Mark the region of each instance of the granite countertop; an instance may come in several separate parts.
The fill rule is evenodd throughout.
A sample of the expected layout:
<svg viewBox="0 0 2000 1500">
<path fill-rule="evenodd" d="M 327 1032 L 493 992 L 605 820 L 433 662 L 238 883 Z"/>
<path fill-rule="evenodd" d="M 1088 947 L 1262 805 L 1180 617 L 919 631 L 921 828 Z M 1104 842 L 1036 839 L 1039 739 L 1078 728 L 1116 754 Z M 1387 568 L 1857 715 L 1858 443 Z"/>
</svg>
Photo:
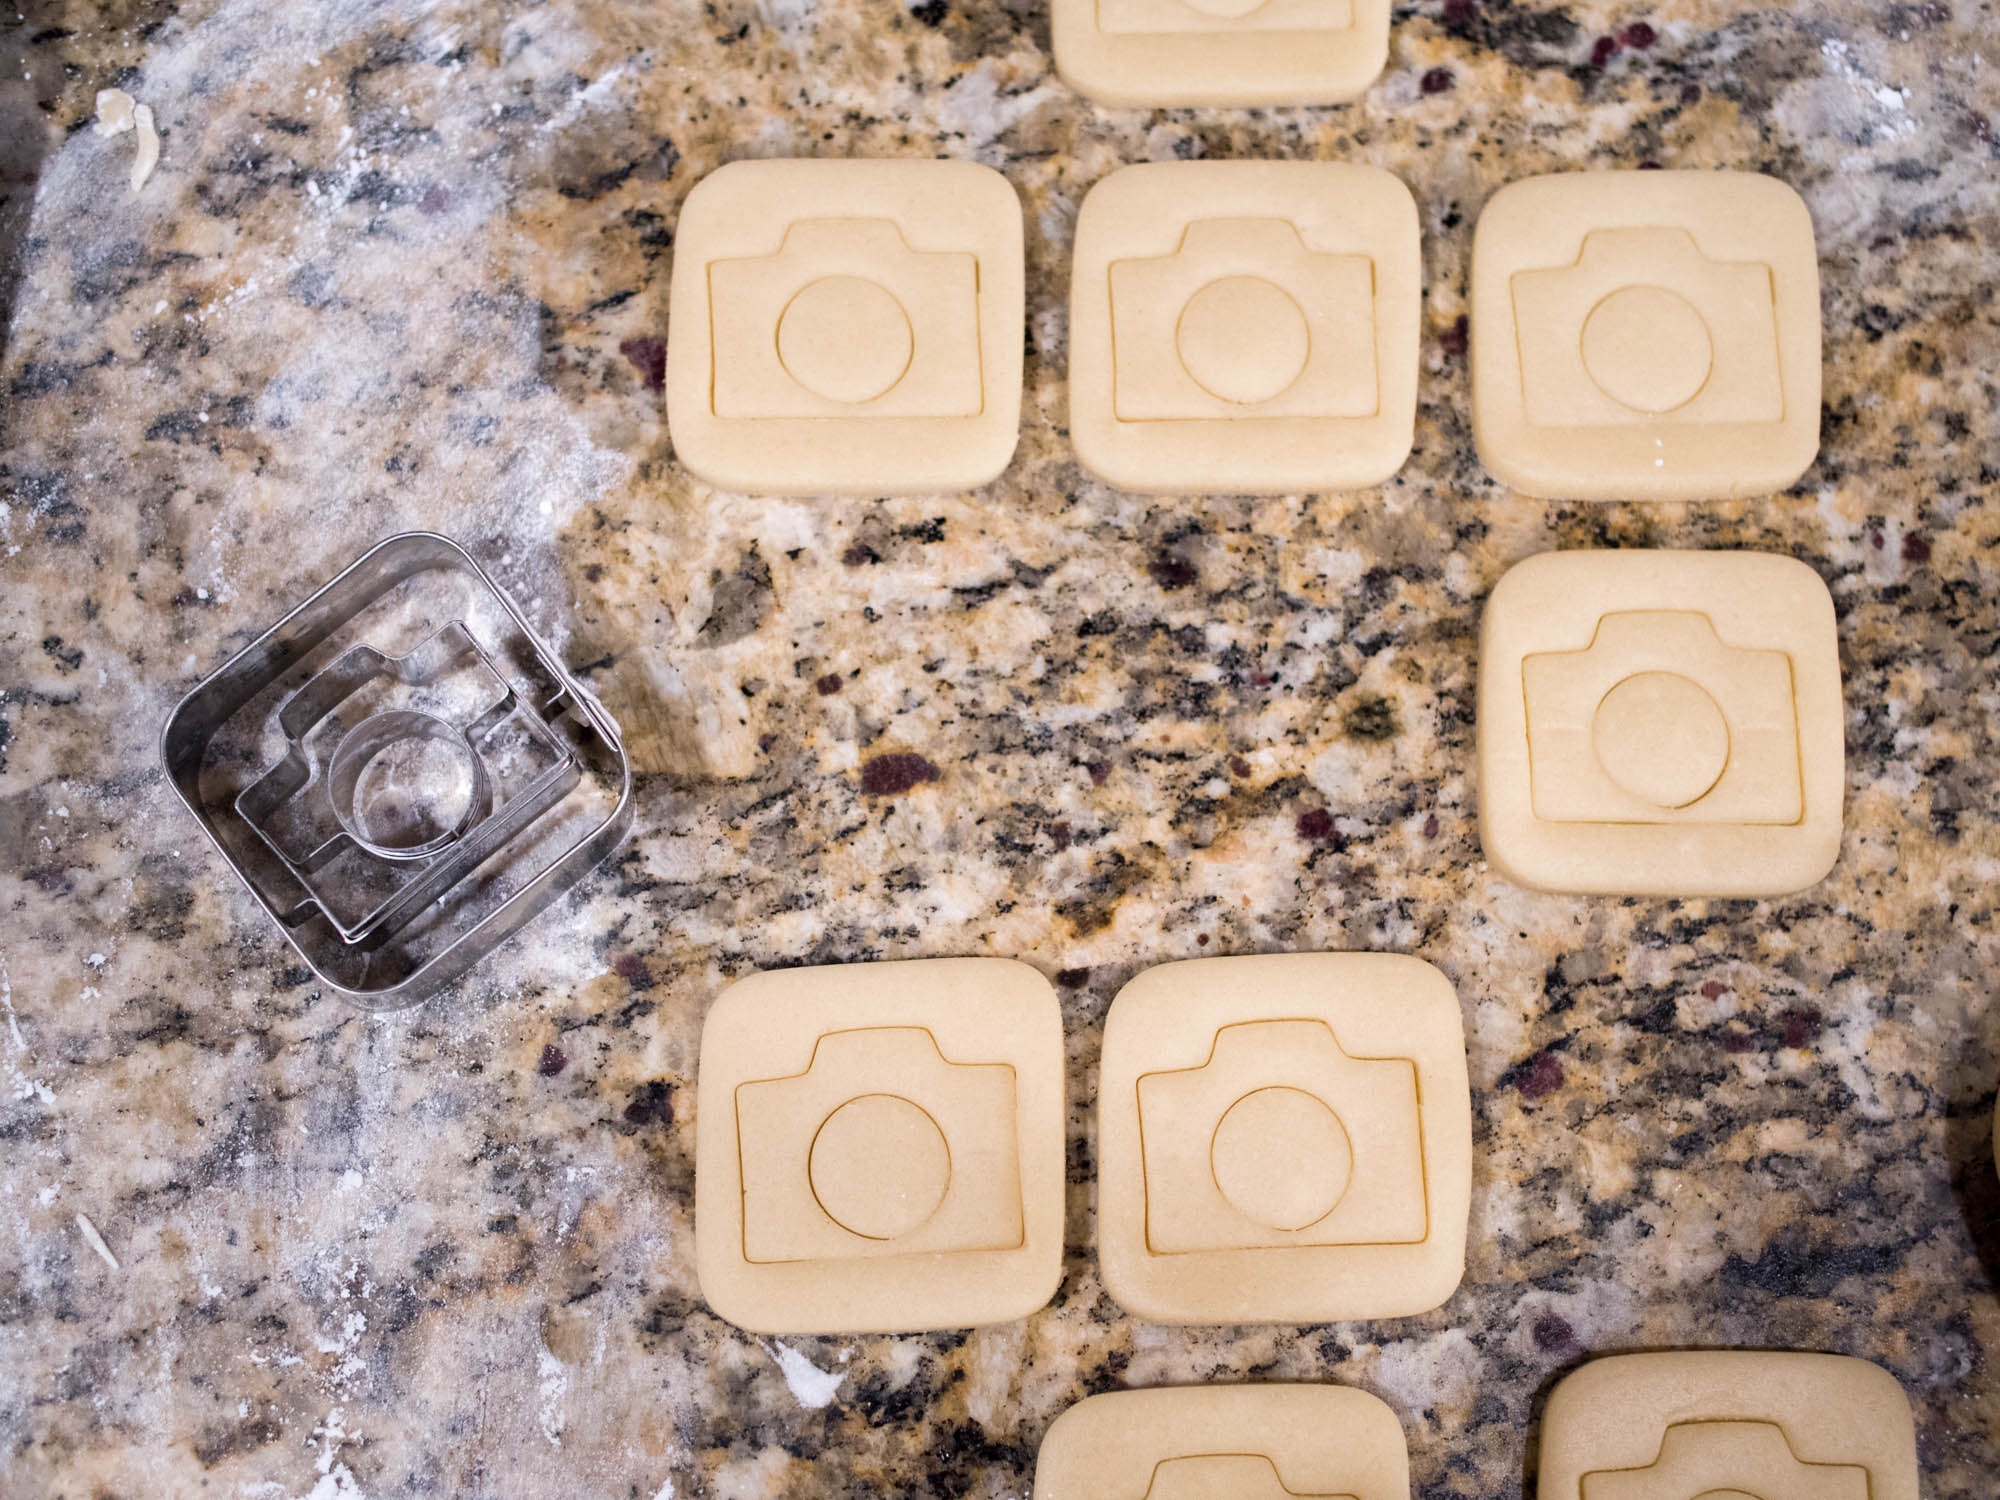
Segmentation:
<svg viewBox="0 0 2000 1500">
<path fill-rule="evenodd" d="M 50 125 L 0 382 L 0 1486 L 9 1496 L 1024 1496 L 1047 1424 L 1085 1393 L 1172 1381 L 1329 1379 L 1376 1391 L 1402 1415 L 1425 1500 L 1531 1494 L 1533 1438 L 1549 1384 L 1590 1353 L 1637 1347 L 1772 1345 L 1847 1351 L 1885 1364 L 1911 1393 L 1931 1500 L 1985 1500 L 2000 1469 L 2000 1191 L 1987 1132 L 2000 1070 L 1998 745 L 2000 91 L 1991 0 L 1764 9 L 1436 0 L 1398 7 L 1387 74 L 1352 108 L 1264 111 L 1100 111 L 1053 76 L 1043 5 L 1025 0 L 432 3 L 50 0 L 15 30 Z M 412 526 L 447 531 L 484 559 L 624 723 L 639 770 L 635 835 L 618 858 L 452 991 L 412 1011 L 369 1017 L 321 992 L 172 796 L 154 742 L 173 699 L 373 540 Z M 725 982 L 761 965 L 952 954 L 1017 955 L 1056 977 L 1068 1024 L 1072 1124 L 1067 1266 L 1059 1297 L 1027 1322 L 919 1338 L 757 1339 L 709 1314 L 691 1268 L 692 1081 L 702 1013 Z M 1456 982 L 1468 1027 L 1477 1160 L 1467 1280 L 1442 1310 L 1393 1322 L 1186 1331 L 1137 1323 L 1105 1296 L 1092 1258 L 1093 1074 L 1110 997 L 1141 966 L 1194 955 L 1346 947 L 1420 954 Z M 1527 894 L 1481 860 L 1472 769 L 1474 649 L 1481 602 L 1508 564 L 1551 546 L 1754 546 L 1805 558 L 1834 591 L 1847 689 L 1847 837 L 1828 881 L 1782 902 L 1597 900 Z M 1002 480 L 974 493 L 883 501 L 769 502 L 708 491 L 673 461 L 658 387 L 677 206 L 720 161 L 783 154 L 957 156 L 1004 171 L 1027 210 L 1027 381 L 1020 452 Z M 1364 160 L 1402 176 L 1422 206 L 1427 286 L 1415 455 L 1392 484 L 1349 496 L 1159 502 L 1087 480 L 1064 437 L 1066 259 L 1081 195 L 1121 163 L 1240 155 Z M 1827 345 L 1822 455 L 1786 496 L 1705 506 L 1544 505 L 1501 491 L 1473 457 L 1465 370 L 1465 258 L 1480 205 L 1507 180 L 1552 169 L 1649 163 L 1772 171 L 1805 194 L 1820 236 Z M 130 191 L 132 140 L 88 130 L 95 90 L 116 83 L 154 108 L 165 143 L 152 180 Z"/>
</svg>

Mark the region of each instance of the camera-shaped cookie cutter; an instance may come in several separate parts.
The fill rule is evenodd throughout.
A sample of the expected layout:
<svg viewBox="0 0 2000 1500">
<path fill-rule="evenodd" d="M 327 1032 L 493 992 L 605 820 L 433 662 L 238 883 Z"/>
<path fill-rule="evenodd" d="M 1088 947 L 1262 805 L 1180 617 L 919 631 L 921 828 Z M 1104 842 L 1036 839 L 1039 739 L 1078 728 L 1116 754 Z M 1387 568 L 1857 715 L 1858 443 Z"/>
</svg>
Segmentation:
<svg viewBox="0 0 2000 1500">
<path fill-rule="evenodd" d="M 162 735 L 168 779 L 234 870 L 320 981 L 354 1003 L 373 1010 L 412 1003 L 458 975 L 589 871 L 620 843 L 632 820 L 629 765 L 616 723 L 574 679 L 467 552 L 443 536 L 407 532 L 378 545 L 200 684 L 174 709 Z"/>
</svg>

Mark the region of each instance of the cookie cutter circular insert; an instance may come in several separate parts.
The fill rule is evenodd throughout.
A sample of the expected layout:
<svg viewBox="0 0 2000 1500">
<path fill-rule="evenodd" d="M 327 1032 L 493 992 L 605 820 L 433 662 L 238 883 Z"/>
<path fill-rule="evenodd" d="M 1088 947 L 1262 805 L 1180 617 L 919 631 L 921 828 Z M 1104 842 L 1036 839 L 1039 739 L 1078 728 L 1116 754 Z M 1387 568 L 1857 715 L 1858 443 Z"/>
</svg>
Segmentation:
<svg viewBox="0 0 2000 1500">
<path fill-rule="evenodd" d="M 177 706 L 162 739 L 169 779 L 241 878 L 318 977 L 356 1003 L 375 1009 L 412 1002 L 463 971 L 609 854 L 630 826 L 630 770 L 616 724 L 570 674 L 468 554 L 445 537 L 413 532 L 385 540 L 236 656 Z"/>
</svg>

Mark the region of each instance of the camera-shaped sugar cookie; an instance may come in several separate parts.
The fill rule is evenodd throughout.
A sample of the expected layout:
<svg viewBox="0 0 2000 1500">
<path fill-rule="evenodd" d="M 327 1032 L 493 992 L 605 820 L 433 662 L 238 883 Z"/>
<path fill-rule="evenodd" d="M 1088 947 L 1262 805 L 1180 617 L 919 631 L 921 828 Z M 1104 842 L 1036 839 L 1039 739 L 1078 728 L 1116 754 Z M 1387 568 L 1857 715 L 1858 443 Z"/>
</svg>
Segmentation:
<svg viewBox="0 0 2000 1500">
<path fill-rule="evenodd" d="M 719 997 L 704 1026 L 698 1093 L 695 1253 L 704 1295 L 721 1316 L 761 1332 L 915 1331 L 1010 1320 L 1035 1310 L 1053 1294 L 1060 1272 L 1064 1178 L 1061 1026 L 1053 991 L 1033 968 L 1000 959 L 948 959 L 776 971 L 742 980 Z"/>
<path fill-rule="evenodd" d="M 1107 1020 L 1099 1096 L 1099 1258 L 1108 1291 L 1133 1313 L 1164 1323 L 1310 1322 L 1413 1314 L 1442 1304 L 1462 1277 L 1470 1184 L 1470 1110 L 1461 1021 L 1452 987 L 1436 969 L 1412 957 L 1366 954 L 1304 954 L 1196 960 L 1148 969 L 1120 993 Z"/>
<path fill-rule="evenodd" d="M 1529 494 L 1556 499 L 1704 499 L 1767 493 L 1787 486 L 1811 464 L 1818 447 L 1821 340 L 1817 265 L 1811 220 L 1796 192 L 1774 179 L 1744 172 L 1589 172 L 1525 179 L 1501 189 L 1480 216 L 1473 255 L 1471 333 L 1475 437 L 1484 463 L 1504 482 Z"/>
<path fill-rule="evenodd" d="M 1057 70 L 1078 91 L 1104 104 L 1142 106 L 1325 104 L 1358 97 L 1381 72 L 1387 56 L 1391 8 L 1387 0 L 1052 0 L 1051 35 Z"/>
<path fill-rule="evenodd" d="M 1481 633 L 1478 733 L 1481 838 L 1486 856 L 1511 880 L 1540 889 L 1596 894 L 1778 896 L 1815 883 L 1831 868 L 1840 847 L 1844 782 L 1843 706 L 1832 600 L 1817 574 L 1794 559 L 1759 553 L 1610 550 L 1542 554 L 1511 569 L 1489 598 Z"/>
<path fill-rule="evenodd" d="M 1312 162 L 1151 163 L 1116 171 L 1091 190 L 1079 216 L 1071 291 L 1070 425 L 1079 460 L 1089 471 L 1120 487 L 1170 493 L 1274 493 L 1355 488 L 1384 481 L 1406 460 L 1413 438 L 1420 283 L 1419 235 L 1414 202 L 1399 180 L 1371 168 Z"/>
<path fill-rule="evenodd" d="M 1538 1500 L 1722 1500 L 1742 1495 L 1764 1500 L 1918 1500 L 1915 1426 L 1907 1398 L 1891 1374 L 1861 1359 L 1785 1351 L 1689 1351 L 1615 1356 L 1591 1361 L 1561 1382 L 1550 1396 L 1543 1422 Z"/>
<path fill-rule="evenodd" d="M 1064 1411 L 1048 1429 L 1037 1457 L 1033 1500 L 1073 1500 L 1077 1497 L 1119 1497 L 1123 1500 L 1410 1500 L 1407 1444 L 1400 1422 L 1385 1402 L 1362 1390 L 1330 1385 L 1252 1384 L 1193 1386 L 1117 1391 L 1087 1398 Z"/>
<path fill-rule="evenodd" d="M 666 379 L 668 419 L 677 455 L 690 470 L 718 486 L 765 494 L 874 494 L 973 487 L 1004 469 L 1018 438 L 1024 304 L 1021 213 L 1014 191 L 997 172 L 963 161 L 745 160 L 715 170 L 688 195 L 677 226 Z"/>
</svg>

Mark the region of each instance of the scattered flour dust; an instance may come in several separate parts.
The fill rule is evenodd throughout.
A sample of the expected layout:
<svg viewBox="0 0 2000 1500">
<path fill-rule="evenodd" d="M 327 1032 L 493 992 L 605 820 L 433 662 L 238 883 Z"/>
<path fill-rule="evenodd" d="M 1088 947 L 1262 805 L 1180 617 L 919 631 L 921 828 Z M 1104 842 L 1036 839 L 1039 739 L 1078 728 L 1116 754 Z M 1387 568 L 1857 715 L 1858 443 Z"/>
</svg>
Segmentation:
<svg viewBox="0 0 2000 1500">
<path fill-rule="evenodd" d="M 829 1405 L 846 1377 L 845 1370 L 830 1372 L 822 1370 L 799 1352 L 783 1344 L 773 1343 L 767 1347 L 778 1365 L 794 1398 L 806 1409 L 820 1409 Z"/>
<path fill-rule="evenodd" d="M 539 1350 L 538 1365 L 540 1403 L 538 1413 L 542 1433 L 554 1447 L 560 1449 L 564 1419 L 560 1404 L 570 1385 L 570 1377 L 562 1362 L 547 1349 Z"/>
<path fill-rule="evenodd" d="M 0 955 L 0 1009 L 4 1009 L 7 1027 L 5 1072 L 12 1097 L 19 1102 L 32 1097 L 39 1098 L 43 1104 L 53 1104 L 54 1092 L 45 1081 L 31 1076 L 22 1069 L 16 1060 L 29 1050 L 20 1028 L 12 993 L 10 974 L 3 955 Z"/>
</svg>

